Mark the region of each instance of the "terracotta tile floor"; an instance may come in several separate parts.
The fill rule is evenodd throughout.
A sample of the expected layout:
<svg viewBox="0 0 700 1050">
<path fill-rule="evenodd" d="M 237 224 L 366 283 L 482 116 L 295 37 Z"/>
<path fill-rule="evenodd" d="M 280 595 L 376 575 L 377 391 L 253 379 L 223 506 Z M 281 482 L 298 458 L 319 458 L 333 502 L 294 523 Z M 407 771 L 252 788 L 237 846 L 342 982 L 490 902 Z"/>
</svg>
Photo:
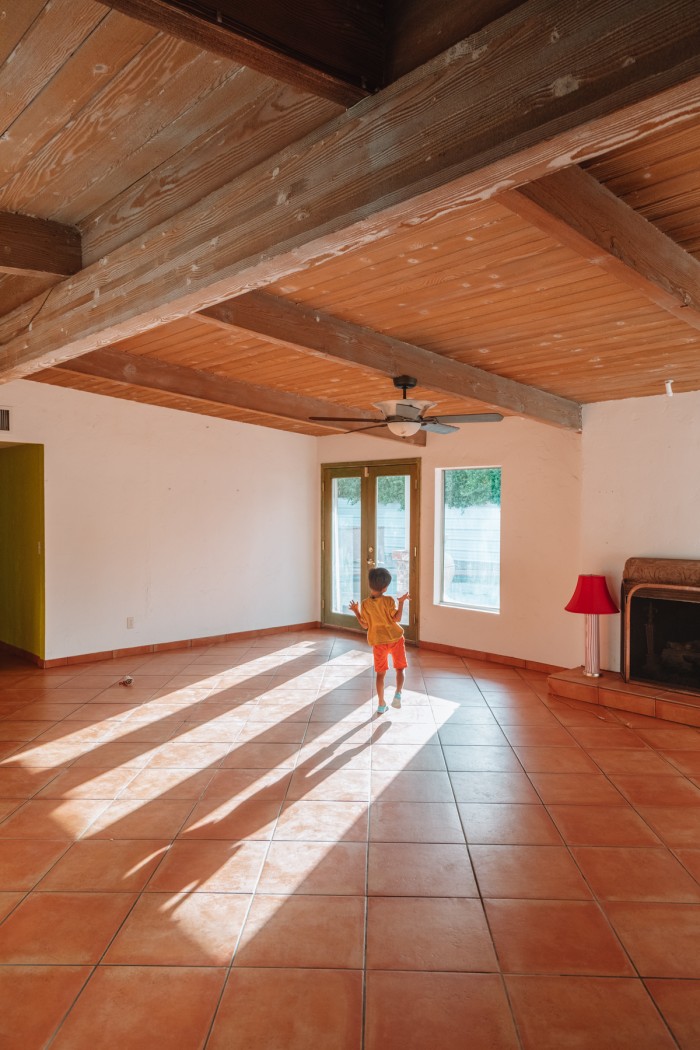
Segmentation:
<svg viewBox="0 0 700 1050">
<path fill-rule="evenodd" d="M 548 697 L 545 675 L 413 649 L 402 710 L 375 717 L 369 652 L 363 641 L 319 630 L 41 671 L 8 659 L 0 663 L 0 1046 L 20 1050 L 93 1050 L 98 1046 L 131 1050 L 465 1050 L 700 1050 L 700 731 Z M 127 689 L 117 683 L 128 672 L 135 682 Z"/>
</svg>

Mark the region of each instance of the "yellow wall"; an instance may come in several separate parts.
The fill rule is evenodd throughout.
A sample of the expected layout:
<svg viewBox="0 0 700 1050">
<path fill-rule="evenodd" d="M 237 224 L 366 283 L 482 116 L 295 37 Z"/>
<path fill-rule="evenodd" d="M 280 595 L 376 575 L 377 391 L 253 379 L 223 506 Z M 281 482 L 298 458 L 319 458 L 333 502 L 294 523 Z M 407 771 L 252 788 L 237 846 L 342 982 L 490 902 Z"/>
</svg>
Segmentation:
<svg viewBox="0 0 700 1050">
<path fill-rule="evenodd" d="M 44 473 L 44 445 L 24 444 L 0 448 L 0 640 L 44 659 L 45 648 Z"/>
</svg>

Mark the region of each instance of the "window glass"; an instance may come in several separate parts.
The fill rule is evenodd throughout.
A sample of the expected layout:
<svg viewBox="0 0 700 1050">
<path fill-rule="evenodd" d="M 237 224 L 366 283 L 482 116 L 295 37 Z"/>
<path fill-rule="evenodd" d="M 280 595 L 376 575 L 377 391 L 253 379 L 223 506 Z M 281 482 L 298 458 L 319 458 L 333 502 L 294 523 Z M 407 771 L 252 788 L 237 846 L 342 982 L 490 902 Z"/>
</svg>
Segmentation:
<svg viewBox="0 0 700 1050">
<path fill-rule="evenodd" d="M 500 605 L 500 532 L 501 468 L 485 468 L 444 469 L 440 472 L 442 476 L 440 507 L 441 529 L 438 533 L 441 541 L 441 584 L 437 600 L 442 603 L 498 612 Z"/>
</svg>

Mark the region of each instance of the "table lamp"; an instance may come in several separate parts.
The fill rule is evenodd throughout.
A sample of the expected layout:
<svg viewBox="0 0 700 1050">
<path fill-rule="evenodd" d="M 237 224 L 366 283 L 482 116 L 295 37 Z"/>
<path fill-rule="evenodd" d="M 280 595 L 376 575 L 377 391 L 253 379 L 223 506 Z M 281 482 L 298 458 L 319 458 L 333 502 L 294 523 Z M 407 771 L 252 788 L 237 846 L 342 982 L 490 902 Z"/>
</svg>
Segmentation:
<svg viewBox="0 0 700 1050">
<path fill-rule="evenodd" d="M 600 677 L 599 615 L 615 613 L 619 611 L 608 590 L 605 577 L 601 575 L 579 575 L 577 584 L 573 596 L 565 607 L 566 611 L 585 614 L 585 654 L 584 675 L 592 677 Z"/>
</svg>

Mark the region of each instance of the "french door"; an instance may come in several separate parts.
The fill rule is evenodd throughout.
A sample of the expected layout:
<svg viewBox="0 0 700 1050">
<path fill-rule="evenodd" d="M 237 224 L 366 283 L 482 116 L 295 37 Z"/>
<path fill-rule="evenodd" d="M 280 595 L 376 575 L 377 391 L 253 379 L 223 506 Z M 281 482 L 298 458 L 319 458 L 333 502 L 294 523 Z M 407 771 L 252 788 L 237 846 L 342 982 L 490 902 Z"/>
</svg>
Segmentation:
<svg viewBox="0 0 700 1050">
<path fill-rule="evenodd" d="M 402 624 L 407 640 L 418 641 L 418 568 L 419 480 L 420 460 L 328 465 L 322 467 L 322 620 L 324 624 L 357 630 L 359 624 L 348 608 L 350 600 L 360 600 L 368 596 L 367 572 L 373 566 L 387 567 L 393 578 L 386 593 L 395 597 L 409 591 L 412 599 L 404 606 Z"/>
</svg>

